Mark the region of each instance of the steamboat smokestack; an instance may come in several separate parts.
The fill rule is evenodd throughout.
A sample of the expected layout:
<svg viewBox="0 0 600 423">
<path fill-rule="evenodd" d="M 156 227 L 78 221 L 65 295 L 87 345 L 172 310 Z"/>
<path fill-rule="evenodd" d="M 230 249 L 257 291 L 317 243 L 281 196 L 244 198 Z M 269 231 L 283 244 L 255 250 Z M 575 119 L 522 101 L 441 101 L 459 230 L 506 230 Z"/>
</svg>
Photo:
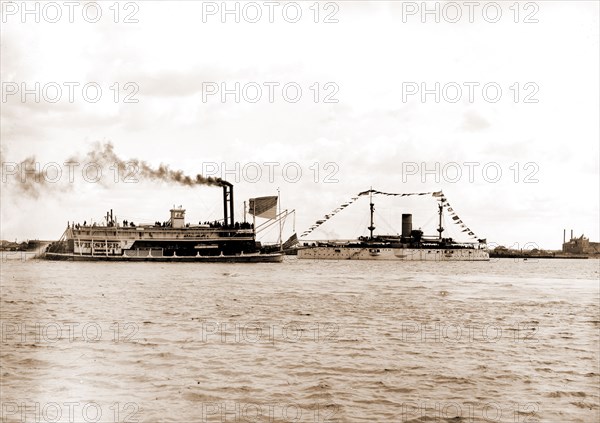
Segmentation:
<svg viewBox="0 0 600 423">
<path fill-rule="evenodd" d="M 411 236 L 412 228 L 412 214 L 402 214 L 402 236 L 408 238 Z"/>
<path fill-rule="evenodd" d="M 572 241 L 573 237 L 573 231 L 571 228 L 571 238 L 570 238 Z"/>
<path fill-rule="evenodd" d="M 566 241 L 566 229 L 563 229 L 563 245 Z"/>
<path fill-rule="evenodd" d="M 235 222 L 234 219 L 234 210 L 233 185 L 227 181 L 223 181 L 223 196 L 224 218 L 224 225 L 233 227 Z"/>
</svg>

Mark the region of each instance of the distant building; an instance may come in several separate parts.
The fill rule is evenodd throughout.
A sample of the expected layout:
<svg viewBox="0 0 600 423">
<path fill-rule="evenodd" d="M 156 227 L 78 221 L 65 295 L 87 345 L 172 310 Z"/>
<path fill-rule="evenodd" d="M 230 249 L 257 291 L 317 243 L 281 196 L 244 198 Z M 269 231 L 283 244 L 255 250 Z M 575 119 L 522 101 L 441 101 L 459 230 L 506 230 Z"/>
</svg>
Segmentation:
<svg viewBox="0 0 600 423">
<path fill-rule="evenodd" d="M 568 241 L 565 240 L 566 230 L 563 237 L 562 251 L 563 253 L 576 254 L 589 254 L 596 255 L 600 254 L 600 243 L 596 242 L 590 242 L 588 238 L 583 235 L 577 238 L 573 236 L 573 231 L 571 231 L 571 239 Z"/>
</svg>

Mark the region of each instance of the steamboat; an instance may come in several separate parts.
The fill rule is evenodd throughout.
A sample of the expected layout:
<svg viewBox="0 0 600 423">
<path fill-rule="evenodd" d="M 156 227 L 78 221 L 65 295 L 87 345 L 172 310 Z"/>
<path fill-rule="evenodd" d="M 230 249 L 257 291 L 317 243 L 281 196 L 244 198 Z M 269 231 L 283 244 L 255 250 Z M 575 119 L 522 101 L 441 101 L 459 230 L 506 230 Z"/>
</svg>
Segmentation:
<svg viewBox="0 0 600 423">
<path fill-rule="evenodd" d="M 103 225 L 69 223 L 60 240 L 49 245 L 43 254 L 43 258 L 54 260 L 99 261 L 206 262 L 274 263 L 283 261 L 283 253 L 276 251 L 268 252 L 256 239 L 255 224 L 234 221 L 233 185 L 222 180 L 224 220 L 220 221 L 191 224 L 185 222 L 185 210 L 181 207 L 171 209 L 169 221 L 138 225 L 128 221 L 118 222 L 111 211 L 107 213 Z"/>
<path fill-rule="evenodd" d="M 412 261 L 489 261 L 489 254 L 485 239 L 480 239 L 476 242 L 456 242 L 452 238 L 443 236 L 443 215 L 446 200 L 441 193 L 431 193 L 439 199 L 438 210 L 439 223 L 437 230 L 438 236 L 425 236 L 422 230 L 412 228 L 412 214 L 402 214 L 402 233 L 395 235 L 375 235 L 373 193 L 389 195 L 405 195 L 403 194 L 386 194 L 372 189 L 359 194 L 359 196 L 368 194 L 370 199 L 370 224 L 368 228 L 370 235 L 361 237 L 353 241 L 326 241 L 310 243 L 305 242 L 297 250 L 298 259 L 350 260 L 379 260 Z"/>
</svg>

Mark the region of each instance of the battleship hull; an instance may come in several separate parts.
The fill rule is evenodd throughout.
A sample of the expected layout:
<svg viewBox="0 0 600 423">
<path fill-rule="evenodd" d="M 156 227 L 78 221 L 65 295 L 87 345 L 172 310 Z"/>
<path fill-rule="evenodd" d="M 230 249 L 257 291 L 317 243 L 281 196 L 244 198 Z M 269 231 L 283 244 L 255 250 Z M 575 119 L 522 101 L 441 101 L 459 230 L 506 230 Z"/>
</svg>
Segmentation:
<svg viewBox="0 0 600 423">
<path fill-rule="evenodd" d="M 328 260 L 369 260 L 392 261 L 489 261 L 489 252 L 485 249 L 461 249 L 432 249 L 410 248 L 387 248 L 328 246 L 316 246 L 298 249 L 298 259 Z"/>
</svg>

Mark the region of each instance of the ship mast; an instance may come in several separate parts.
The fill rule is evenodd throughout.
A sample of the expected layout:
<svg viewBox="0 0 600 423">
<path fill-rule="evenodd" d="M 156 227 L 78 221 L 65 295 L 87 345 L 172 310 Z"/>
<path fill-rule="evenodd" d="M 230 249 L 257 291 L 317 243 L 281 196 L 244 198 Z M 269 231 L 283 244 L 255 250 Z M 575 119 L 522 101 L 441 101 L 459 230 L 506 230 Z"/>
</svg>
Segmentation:
<svg viewBox="0 0 600 423">
<path fill-rule="evenodd" d="M 370 225 L 368 228 L 370 232 L 370 240 L 373 240 L 373 232 L 375 228 L 374 223 L 374 204 L 372 198 L 372 193 L 373 191 L 371 187 L 370 194 Z"/>
<path fill-rule="evenodd" d="M 444 230 L 443 225 L 442 227 L 443 209 L 443 203 L 442 199 L 440 199 L 440 203 L 438 206 L 439 222 L 437 231 L 439 232 L 439 238 L 441 241 L 442 237 L 442 233 Z"/>
</svg>

